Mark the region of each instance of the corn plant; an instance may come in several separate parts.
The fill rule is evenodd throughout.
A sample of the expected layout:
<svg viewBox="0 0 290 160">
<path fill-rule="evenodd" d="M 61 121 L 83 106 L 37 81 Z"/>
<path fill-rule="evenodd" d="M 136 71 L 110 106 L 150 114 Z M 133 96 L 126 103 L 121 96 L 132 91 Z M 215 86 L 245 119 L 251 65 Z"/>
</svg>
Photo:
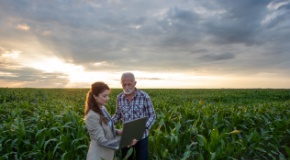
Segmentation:
<svg viewBox="0 0 290 160">
<path fill-rule="evenodd" d="M 162 160 L 167 159 L 178 159 L 221 160 L 274 159 L 281 160 L 290 158 L 290 89 L 144 89 L 150 95 L 154 105 L 157 119 L 150 131 L 149 140 L 149 153 L 150 159 Z M 0 160 L 8 160 L 12 159 L 19 160 L 33 159 L 42 160 L 59 159 L 63 160 L 78 159 L 85 159 L 89 145 L 89 137 L 83 119 L 85 97 L 88 89 L 56 89 L 12 88 L 0 88 Z M 107 106 L 109 112 L 113 114 L 116 108 L 115 98 L 122 89 L 112 89 L 111 98 Z M 114 160 L 121 159 L 121 153 L 117 151 Z M 118 123 L 117 128 L 122 126 Z"/>
</svg>

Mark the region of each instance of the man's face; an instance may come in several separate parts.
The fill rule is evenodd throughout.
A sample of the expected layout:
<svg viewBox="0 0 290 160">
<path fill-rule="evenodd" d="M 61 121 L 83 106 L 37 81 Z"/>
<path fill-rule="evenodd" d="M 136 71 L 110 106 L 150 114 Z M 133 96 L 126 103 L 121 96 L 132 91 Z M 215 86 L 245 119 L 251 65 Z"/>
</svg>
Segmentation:
<svg viewBox="0 0 290 160">
<path fill-rule="evenodd" d="M 134 91 L 136 83 L 132 77 L 129 76 L 125 77 L 127 76 L 123 77 L 122 76 L 121 82 L 123 90 L 125 94 L 130 94 Z"/>
</svg>

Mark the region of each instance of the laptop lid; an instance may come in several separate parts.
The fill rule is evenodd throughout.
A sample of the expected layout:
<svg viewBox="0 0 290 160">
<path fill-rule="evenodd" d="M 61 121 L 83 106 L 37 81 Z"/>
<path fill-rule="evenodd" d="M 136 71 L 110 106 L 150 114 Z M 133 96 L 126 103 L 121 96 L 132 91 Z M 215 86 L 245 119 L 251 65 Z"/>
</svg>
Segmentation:
<svg viewBox="0 0 290 160">
<path fill-rule="evenodd" d="M 137 139 L 138 140 L 142 139 L 144 133 L 146 128 L 147 117 L 142 117 L 144 118 L 140 118 L 125 122 L 124 124 L 123 122 L 123 128 L 121 138 L 120 136 L 116 136 L 115 139 L 111 140 L 108 141 L 102 144 L 99 144 L 105 147 L 117 150 L 121 148 L 126 147 L 131 144 L 133 139 Z M 120 144 L 115 145 L 117 144 L 112 145 L 112 143 L 117 143 L 116 142 Z"/>
<path fill-rule="evenodd" d="M 145 131 L 146 127 L 147 117 L 142 117 L 144 118 L 140 118 L 125 122 L 123 125 L 122 138 L 121 136 L 120 144 L 120 148 L 126 147 L 127 146 L 132 143 L 133 138 L 134 139 L 141 140 Z"/>
</svg>

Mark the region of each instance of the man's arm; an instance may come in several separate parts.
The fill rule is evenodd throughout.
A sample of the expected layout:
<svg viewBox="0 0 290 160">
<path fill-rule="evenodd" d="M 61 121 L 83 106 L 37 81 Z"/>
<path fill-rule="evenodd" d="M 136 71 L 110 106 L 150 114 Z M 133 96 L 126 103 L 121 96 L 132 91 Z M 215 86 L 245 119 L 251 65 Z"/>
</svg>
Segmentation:
<svg viewBox="0 0 290 160">
<path fill-rule="evenodd" d="M 146 112 L 147 110 L 148 119 L 146 124 L 146 128 L 149 129 L 151 128 L 154 123 L 156 119 L 156 116 L 153 104 L 149 96 L 146 98 L 147 105 Z"/>
</svg>

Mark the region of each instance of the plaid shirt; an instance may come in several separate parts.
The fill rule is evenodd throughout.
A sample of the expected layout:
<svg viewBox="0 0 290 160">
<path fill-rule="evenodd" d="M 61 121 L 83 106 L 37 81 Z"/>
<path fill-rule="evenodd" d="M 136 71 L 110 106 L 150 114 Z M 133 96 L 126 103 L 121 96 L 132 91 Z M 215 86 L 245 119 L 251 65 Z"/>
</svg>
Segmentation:
<svg viewBox="0 0 290 160">
<path fill-rule="evenodd" d="M 112 119 L 115 124 L 117 124 L 120 119 L 123 123 L 127 121 L 132 120 L 137 118 L 141 118 L 147 116 L 148 118 L 147 122 L 146 123 L 146 129 L 143 138 L 147 137 L 149 133 L 149 130 L 154 123 L 156 118 L 156 117 L 153 105 L 151 100 L 148 94 L 143 91 L 136 89 L 135 95 L 132 97 L 131 102 L 129 102 L 124 93 L 120 93 L 117 97 L 117 107 L 116 112 Z"/>
</svg>

